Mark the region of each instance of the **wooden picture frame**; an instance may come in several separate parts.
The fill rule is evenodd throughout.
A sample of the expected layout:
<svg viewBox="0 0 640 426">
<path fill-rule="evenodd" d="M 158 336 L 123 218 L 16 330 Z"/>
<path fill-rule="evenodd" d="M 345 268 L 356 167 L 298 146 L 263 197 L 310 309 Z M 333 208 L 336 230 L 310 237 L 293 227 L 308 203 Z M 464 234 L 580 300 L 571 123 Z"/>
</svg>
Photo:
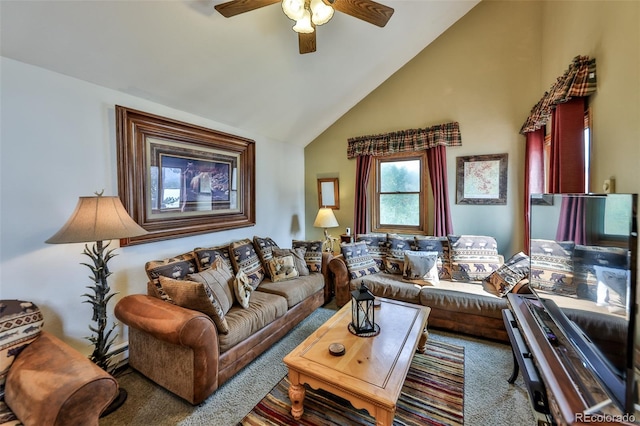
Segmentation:
<svg viewBox="0 0 640 426">
<path fill-rule="evenodd" d="M 507 198 L 507 172 L 508 154 L 500 154 L 484 155 L 457 157 L 456 177 L 457 183 L 457 196 L 456 200 L 457 204 L 487 205 L 497 205 L 506 204 Z"/>
<path fill-rule="evenodd" d="M 319 208 L 326 207 L 336 210 L 339 209 L 339 183 L 338 178 L 320 178 L 317 180 L 318 190 L 318 196 Z"/>
<path fill-rule="evenodd" d="M 125 246 L 255 225 L 255 141 L 120 106 L 116 106 L 116 134 L 118 166 L 118 190 L 121 201 L 133 219 L 149 233 L 143 236 L 121 239 L 120 245 Z"/>
</svg>

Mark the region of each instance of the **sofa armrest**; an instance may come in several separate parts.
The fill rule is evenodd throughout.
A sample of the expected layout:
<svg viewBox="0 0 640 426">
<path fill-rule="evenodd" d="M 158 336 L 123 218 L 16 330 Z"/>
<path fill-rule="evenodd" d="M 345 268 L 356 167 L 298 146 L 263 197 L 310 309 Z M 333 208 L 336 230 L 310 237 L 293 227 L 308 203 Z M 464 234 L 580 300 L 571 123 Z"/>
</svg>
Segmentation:
<svg viewBox="0 0 640 426">
<path fill-rule="evenodd" d="M 202 313 L 181 307 L 147 295 L 137 294 L 124 297 L 115 306 L 114 313 L 117 318 L 129 327 L 129 364 L 149 378 L 193 404 L 199 403 L 218 388 L 219 350 L 217 329 L 211 318 Z"/>
<path fill-rule="evenodd" d="M 218 353 L 217 342 L 217 331 L 213 322 L 206 314 L 196 311 L 184 308 L 151 296 L 137 294 L 126 296 L 115 305 L 114 313 L 117 318 L 128 326 L 149 334 L 158 339 L 168 343 L 196 348 L 210 349 L 216 354 Z M 216 345 L 211 345 L 203 339 L 204 335 L 211 334 Z"/>
<path fill-rule="evenodd" d="M 329 263 L 328 270 L 329 268 L 329 278 L 331 281 L 334 289 L 337 307 L 341 307 L 350 301 L 350 289 L 349 287 L 350 281 L 348 270 L 343 258 L 341 257 L 334 257 Z"/>
<path fill-rule="evenodd" d="M 322 255 L 321 272 L 323 276 L 325 286 L 324 287 L 324 304 L 328 303 L 331 299 L 333 291 L 332 282 L 330 275 L 329 266 L 330 261 L 334 258 L 333 253 L 327 252 L 323 252 Z"/>
<path fill-rule="evenodd" d="M 42 331 L 40 336 L 26 347 L 16 358 L 11 366 L 7 377 L 5 399 L 7 405 L 24 425 L 98 425 L 100 415 L 116 396 L 118 392 L 118 383 L 114 378 L 79 352 L 49 333 Z"/>
</svg>

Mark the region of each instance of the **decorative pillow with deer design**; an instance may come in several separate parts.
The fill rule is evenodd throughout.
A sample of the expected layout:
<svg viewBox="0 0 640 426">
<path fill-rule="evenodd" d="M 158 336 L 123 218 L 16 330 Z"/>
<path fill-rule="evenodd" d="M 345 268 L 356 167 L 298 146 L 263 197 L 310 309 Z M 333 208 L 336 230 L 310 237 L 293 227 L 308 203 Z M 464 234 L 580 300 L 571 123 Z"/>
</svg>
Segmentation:
<svg viewBox="0 0 640 426">
<path fill-rule="evenodd" d="M 375 274 L 381 271 L 380 270 L 375 261 L 369 253 L 365 242 L 355 242 L 357 243 L 342 244 L 341 247 L 342 253 L 349 273 L 350 279 L 355 279 L 363 276 Z"/>
<path fill-rule="evenodd" d="M 294 259 L 292 255 L 285 256 L 279 257 L 274 257 L 269 260 L 267 264 L 272 282 L 276 282 L 288 280 L 298 277 L 299 275 L 298 271 L 295 266 Z"/>
</svg>

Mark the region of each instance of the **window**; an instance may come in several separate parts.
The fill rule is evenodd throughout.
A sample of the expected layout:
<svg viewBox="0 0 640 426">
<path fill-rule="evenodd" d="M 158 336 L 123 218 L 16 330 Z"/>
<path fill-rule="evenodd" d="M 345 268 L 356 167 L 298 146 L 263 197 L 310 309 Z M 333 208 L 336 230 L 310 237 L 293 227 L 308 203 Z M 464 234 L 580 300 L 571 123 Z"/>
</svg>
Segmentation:
<svg viewBox="0 0 640 426">
<path fill-rule="evenodd" d="M 418 154 L 412 153 L 408 155 L 400 155 L 374 158 L 373 180 L 372 215 L 372 232 L 381 232 L 424 233 L 426 220 L 426 153 Z"/>
</svg>

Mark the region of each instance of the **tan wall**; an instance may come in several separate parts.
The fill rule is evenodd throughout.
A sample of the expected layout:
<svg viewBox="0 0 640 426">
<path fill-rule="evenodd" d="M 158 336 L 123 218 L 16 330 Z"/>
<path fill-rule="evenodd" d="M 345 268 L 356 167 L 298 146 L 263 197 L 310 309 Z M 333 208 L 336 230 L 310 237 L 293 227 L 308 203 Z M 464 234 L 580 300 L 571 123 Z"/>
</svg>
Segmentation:
<svg viewBox="0 0 640 426">
<path fill-rule="evenodd" d="M 463 146 L 448 149 L 447 159 L 450 199 L 455 233 L 495 235 L 501 252 L 507 256 L 523 249 L 523 187 L 524 139 L 518 132 L 530 110 L 576 55 L 589 55 L 597 58 L 599 88 L 593 102 L 594 118 L 594 181 L 600 182 L 606 176 L 615 176 L 618 191 L 639 192 L 637 169 L 639 131 L 638 24 L 638 2 L 497 2 L 485 0 L 311 143 L 305 149 L 306 234 L 309 238 L 321 237 L 322 232 L 312 226 L 317 210 L 316 179 L 322 177 L 340 177 L 340 209 L 335 213 L 341 228 L 332 231 L 335 236 L 353 225 L 353 194 L 355 182 L 355 161 L 346 159 L 347 138 L 410 128 L 421 128 L 451 121 L 460 122 Z M 475 206 L 455 204 L 455 159 L 459 156 L 509 153 L 507 206 Z M 601 153 L 613 140 L 623 148 Z M 623 40 L 634 46 L 625 48 Z"/>
<path fill-rule="evenodd" d="M 545 2 L 543 10 L 544 30 L 542 40 L 543 51 L 542 78 L 546 88 L 563 72 L 573 57 L 579 54 L 596 58 L 598 85 L 596 93 L 590 98 L 593 120 L 592 157 L 590 187 L 590 192 L 601 192 L 603 180 L 614 176 L 616 180 L 616 192 L 640 192 L 640 1 L 597 1 L 593 2 Z"/>
</svg>

